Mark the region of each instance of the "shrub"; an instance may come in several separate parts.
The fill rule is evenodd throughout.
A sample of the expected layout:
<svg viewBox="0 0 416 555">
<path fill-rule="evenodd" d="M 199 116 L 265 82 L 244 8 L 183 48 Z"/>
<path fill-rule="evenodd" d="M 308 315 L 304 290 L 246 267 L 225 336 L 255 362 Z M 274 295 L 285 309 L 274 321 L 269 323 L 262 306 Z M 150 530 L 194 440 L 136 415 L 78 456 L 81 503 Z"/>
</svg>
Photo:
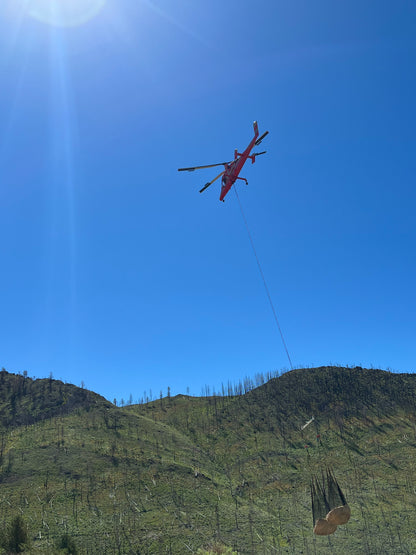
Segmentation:
<svg viewBox="0 0 416 555">
<path fill-rule="evenodd" d="M 11 522 L 9 526 L 3 541 L 3 544 L 7 551 L 13 554 L 23 552 L 28 549 L 30 544 L 29 539 L 27 528 L 25 522 L 21 516 L 16 516 Z"/>
<path fill-rule="evenodd" d="M 58 549 L 69 555 L 77 555 L 78 551 L 74 540 L 68 535 L 70 534 L 65 533 L 61 538 L 58 544 Z"/>
</svg>

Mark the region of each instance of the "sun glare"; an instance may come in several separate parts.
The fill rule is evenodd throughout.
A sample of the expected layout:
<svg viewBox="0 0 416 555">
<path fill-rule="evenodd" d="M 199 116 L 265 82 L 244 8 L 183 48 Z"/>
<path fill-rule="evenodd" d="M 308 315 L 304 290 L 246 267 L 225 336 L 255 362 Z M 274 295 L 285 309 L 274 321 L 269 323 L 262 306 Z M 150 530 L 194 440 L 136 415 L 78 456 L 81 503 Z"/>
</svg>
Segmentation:
<svg viewBox="0 0 416 555">
<path fill-rule="evenodd" d="M 27 0 L 27 6 L 28 14 L 41 21 L 52 25 L 64 27 L 78 26 L 90 20 L 98 14 L 105 4 L 107 0 Z"/>
</svg>

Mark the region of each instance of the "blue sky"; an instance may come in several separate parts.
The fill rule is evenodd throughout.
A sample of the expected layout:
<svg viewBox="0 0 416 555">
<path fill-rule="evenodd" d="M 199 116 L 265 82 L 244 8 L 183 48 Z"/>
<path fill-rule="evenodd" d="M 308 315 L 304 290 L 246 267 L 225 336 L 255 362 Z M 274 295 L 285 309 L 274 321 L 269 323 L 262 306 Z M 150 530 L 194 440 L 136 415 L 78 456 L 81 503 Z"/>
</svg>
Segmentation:
<svg viewBox="0 0 416 555">
<path fill-rule="evenodd" d="M 214 163 L 233 158 L 234 148 L 244 149 L 251 139 L 253 120 L 270 133 L 262 145 L 269 152 L 242 170 L 250 185 L 238 184 L 239 194 L 294 367 L 331 364 L 372 366 L 412 373 L 416 354 L 415 236 L 416 6 L 413 1 L 297 0 L 209 0 L 72 0 L 44 0 L 35 4 L 33 0 L 3 0 L 0 7 L 0 308 L 0 367 L 38 377 L 52 376 L 96 391 L 110 399 L 139 399 L 145 392 L 200 393 L 206 384 L 217 389 L 225 382 L 289 367 L 233 190 L 220 204 L 218 182 L 200 196 L 198 189 L 216 175 L 216 169 L 178 174 L 177 167 Z"/>
</svg>

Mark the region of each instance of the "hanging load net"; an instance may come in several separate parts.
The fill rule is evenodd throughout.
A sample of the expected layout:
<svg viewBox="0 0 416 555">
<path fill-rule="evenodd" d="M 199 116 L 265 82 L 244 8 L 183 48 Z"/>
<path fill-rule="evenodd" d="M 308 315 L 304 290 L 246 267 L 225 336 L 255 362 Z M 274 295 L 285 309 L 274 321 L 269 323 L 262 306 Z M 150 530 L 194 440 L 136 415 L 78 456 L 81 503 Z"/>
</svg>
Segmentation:
<svg viewBox="0 0 416 555">
<path fill-rule="evenodd" d="M 329 535 L 335 532 L 338 525 L 346 524 L 350 517 L 351 512 L 344 495 L 332 471 L 327 468 L 326 474 L 322 473 L 321 479 L 315 476 L 311 480 L 311 490 L 312 508 L 314 527 L 314 533 L 318 535 Z"/>
<path fill-rule="evenodd" d="M 346 524 L 349 520 L 351 513 L 350 508 L 347 503 L 344 495 L 333 473 L 330 469 L 327 469 L 326 474 L 326 478 L 327 492 L 330 508 L 331 509 L 325 518 L 333 524 L 340 525 Z"/>
<path fill-rule="evenodd" d="M 312 477 L 311 488 L 312 507 L 314 527 L 314 533 L 318 535 L 329 535 L 335 532 L 338 526 L 326 520 L 326 516 L 331 510 L 325 490 L 324 486 L 325 484 L 316 477 Z"/>
</svg>

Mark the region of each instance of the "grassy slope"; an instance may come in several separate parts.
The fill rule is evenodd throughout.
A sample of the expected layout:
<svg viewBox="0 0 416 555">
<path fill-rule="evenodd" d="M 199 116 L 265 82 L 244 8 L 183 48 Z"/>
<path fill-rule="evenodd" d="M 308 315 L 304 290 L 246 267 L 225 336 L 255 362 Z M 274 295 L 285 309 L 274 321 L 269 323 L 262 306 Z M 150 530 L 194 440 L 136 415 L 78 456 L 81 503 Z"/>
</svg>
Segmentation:
<svg viewBox="0 0 416 555">
<path fill-rule="evenodd" d="M 22 514 L 34 539 L 32 552 L 53 553 L 55 540 L 66 530 L 75 538 L 81 553 L 192 553 L 216 540 L 243 553 L 392 553 L 415 553 L 416 495 L 414 488 L 416 441 L 414 410 L 416 376 L 391 374 L 377 370 L 324 368 L 292 371 L 243 396 L 227 398 L 190 398 L 183 396 L 118 409 L 97 395 L 53 380 L 26 380 L 26 391 L 14 399 L 15 422 L 22 425 L 12 427 L 6 411 L 23 378 L 4 373 L 0 381 L 0 409 L 5 427 L 1 432 L 0 523 L 4 525 L 16 514 Z M 308 487 L 311 475 L 327 465 L 332 466 L 352 509 L 351 521 L 329 538 L 314 537 Z M 43 412 L 33 402 L 35 388 L 39 388 L 38 401 L 53 416 L 42 420 Z M 67 408 L 50 400 L 58 400 L 64 387 Z M 299 427 L 314 415 L 315 419 L 303 432 Z"/>
</svg>

